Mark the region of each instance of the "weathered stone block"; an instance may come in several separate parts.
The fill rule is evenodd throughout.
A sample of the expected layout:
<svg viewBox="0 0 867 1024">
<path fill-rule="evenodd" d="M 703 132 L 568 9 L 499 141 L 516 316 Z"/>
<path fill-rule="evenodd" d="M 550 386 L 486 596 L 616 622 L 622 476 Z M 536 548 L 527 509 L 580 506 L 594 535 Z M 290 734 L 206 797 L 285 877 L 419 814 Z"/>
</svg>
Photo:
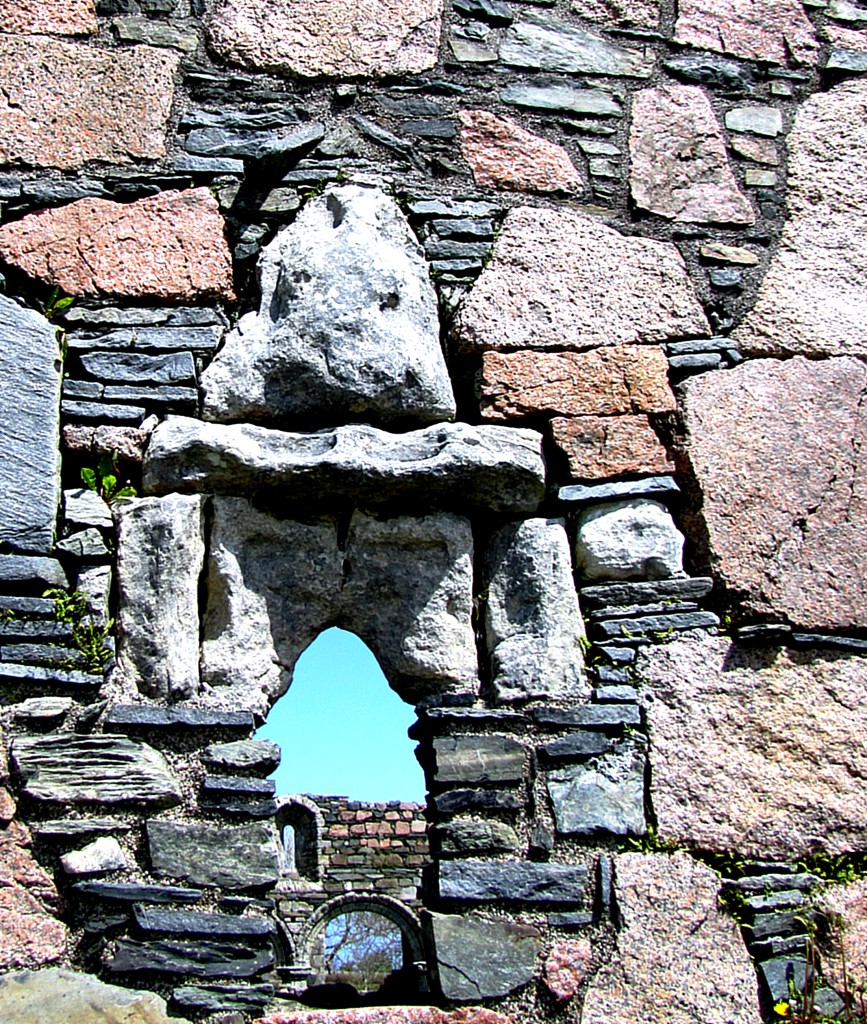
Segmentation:
<svg viewBox="0 0 867 1024">
<path fill-rule="evenodd" d="M 819 44 L 802 4 L 795 0 L 680 0 L 675 31 L 675 41 L 691 46 L 755 60 L 787 65 L 791 55 L 798 63 L 816 64 L 819 56 Z"/>
<path fill-rule="evenodd" d="M 550 421 L 549 427 L 554 444 L 567 458 L 570 478 L 583 480 L 597 480 L 629 474 L 643 474 L 652 475 L 674 472 L 675 466 L 645 414 L 617 416 L 586 416 L 570 418 L 557 417 Z"/>
<path fill-rule="evenodd" d="M 433 747 L 436 761 L 435 778 L 438 783 L 453 783 L 520 782 L 522 777 L 525 753 L 524 745 L 509 737 L 463 734 L 450 737 L 440 737 L 434 740 Z"/>
<path fill-rule="evenodd" d="M 461 151 L 479 185 L 547 192 L 581 192 L 584 183 L 581 176 L 564 148 L 522 128 L 510 119 L 504 119 L 484 110 L 462 110 L 458 115 L 462 125 L 461 138 Z"/>
<path fill-rule="evenodd" d="M 146 46 L 118 50 L 83 46 L 41 36 L 4 35 L 0 40 L 0 71 L 4 84 L 4 96 L 0 106 L 0 163 L 72 169 L 94 160 L 125 164 L 140 160 L 156 160 L 165 156 L 165 136 L 174 94 L 173 78 L 178 66 L 178 55 Z M 41 13 L 30 18 L 39 19 L 46 5 L 27 5 L 28 10 Z"/>
<path fill-rule="evenodd" d="M 309 430 L 312 426 L 362 420 L 379 425 L 437 422 L 455 417 L 455 402 L 440 343 L 437 301 L 422 248 L 395 201 L 379 190 L 354 185 L 335 187 L 307 203 L 293 224 L 279 233 L 265 249 L 258 266 L 262 296 L 259 311 L 244 315 L 202 377 L 204 418 L 217 421 L 246 421 L 278 426 L 301 422 Z"/>
<path fill-rule="evenodd" d="M 576 865 L 511 861 L 505 862 L 483 861 L 446 861 L 439 864 L 439 894 L 442 898 L 475 901 L 508 900 L 534 902 L 574 902 L 582 899 L 587 873 L 586 867 Z"/>
<path fill-rule="evenodd" d="M 586 580 L 663 579 L 683 574 L 682 557 L 684 538 L 676 528 L 669 512 L 658 502 L 639 498 L 594 506 L 577 516 L 575 546 L 576 572 Z"/>
<path fill-rule="evenodd" d="M 706 93 L 698 87 L 665 83 L 655 88 L 639 91 L 633 99 L 630 138 L 630 190 L 637 207 L 676 221 L 733 224 L 751 224 L 755 222 L 755 214 L 750 203 L 740 191 L 728 162 L 723 134 Z"/>
<path fill-rule="evenodd" d="M 213 744 L 207 747 L 200 756 L 202 764 L 207 768 L 216 772 L 228 772 L 243 771 L 263 775 L 269 775 L 278 767 L 281 759 L 281 750 L 277 744 L 267 740 L 246 740 L 227 743 Z"/>
<path fill-rule="evenodd" d="M 625 236 L 588 216 L 569 211 L 519 207 L 508 212 L 491 260 L 463 302 L 456 317 L 455 334 L 462 348 L 470 350 L 573 348 L 659 342 L 682 335 L 707 336 L 710 328 L 694 293 L 681 256 L 672 244 Z"/>
<path fill-rule="evenodd" d="M 566 1002 L 577 994 L 588 975 L 593 953 L 591 942 L 586 938 L 566 940 L 556 943 L 546 959 L 543 976 L 546 987 L 559 1003 Z"/>
<path fill-rule="evenodd" d="M 600 756 L 588 765 L 577 765 L 548 773 L 547 786 L 553 809 L 558 832 L 565 834 L 590 835 L 605 833 L 620 835 L 643 835 L 646 831 L 644 808 L 644 788 L 645 758 L 630 743 L 621 748 Z"/>
<path fill-rule="evenodd" d="M 180 802 L 181 796 L 177 782 L 162 755 L 146 744 L 118 736 L 60 734 L 46 737 L 17 737 L 12 746 L 11 753 L 13 763 L 22 780 L 22 794 L 38 801 L 55 804 L 147 805 L 153 807 L 170 807 Z"/>
<path fill-rule="evenodd" d="M 509 421 L 548 414 L 570 417 L 603 416 L 673 411 L 677 406 L 668 381 L 668 361 L 661 347 L 623 345 L 581 352 L 547 352 L 521 351 L 504 353 L 488 351 L 483 354 L 481 384 L 481 415 L 486 422 Z"/>
<path fill-rule="evenodd" d="M 93 0 L 52 0 L 36 5 L 24 0 L 0 0 L 0 32 L 11 34 L 23 34 L 90 35 L 97 33 L 98 27 Z"/>
<path fill-rule="evenodd" d="M 54 328 L 43 317 L 0 295 L 0 412 L 4 426 L 0 434 L 0 542 L 14 550 L 47 554 L 52 550 L 56 516 L 60 498 L 59 415 L 61 376 L 59 350 Z"/>
<path fill-rule="evenodd" d="M 670 855 L 626 853 L 615 859 L 614 892 L 621 923 L 614 957 L 593 977 L 585 997 L 582 1024 L 599 1024 L 646 1020 L 651 1006 L 654 1018 L 674 1024 L 693 1024 L 697 1021 L 725 1021 L 729 1024 L 753 1024 L 758 1015 L 755 972 L 736 923 L 718 908 L 719 879 L 715 872 L 681 852 Z"/>
<path fill-rule="evenodd" d="M 126 857 L 117 839 L 112 836 L 100 837 L 80 849 L 71 851 L 61 857 L 61 865 L 65 873 L 71 876 L 104 874 L 129 867 Z"/>
<path fill-rule="evenodd" d="M 536 927 L 500 920 L 489 920 L 451 915 L 430 914 L 428 923 L 434 946 L 438 979 L 443 996 L 450 1001 L 473 1002 L 505 995 L 532 980 L 540 936 Z"/>
<path fill-rule="evenodd" d="M 198 589 L 204 561 L 203 499 L 197 496 L 170 495 L 163 498 L 128 499 L 118 504 L 118 549 L 117 572 L 119 595 L 118 626 L 118 664 L 120 672 L 145 694 L 170 700 L 189 698 L 199 692 L 199 620 Z"/>
<path fill-rule="evenodd" d="M 742 597 L 747 608 L 763 615 L 781 616 L 797 625 L 820 629 L 842 629 L 867 626 L 863 549 L 867 543 L 867 500 L 862 483 L 865 471 L 862 452 L 867 433 L 860 411 L 867 391 L 867 373 L 862 362 L 847 357 L 816 361 L 797 357 L 789 361 L 752 360 L 727 373 L 694 378 L 685 385 L 684 413 L 689 461 L 704 495 L 701 512 L 712 565 L 727 586 Z"/>
<path fill-rule="evenodd" d="M 239 826 L 224 826 L 199 823 L 189 824 L 152 820 L 147 823 L 147 841 L 152 868 L 156 874 L 185 880 L 193 885 L 216 886 L 231 890 L 254 888 L 275 884 L 279 876 L 281 862 L 276 831 L 272 825 L 255 823 Z"/>
<path fill-rule="evenodd" d="M 709 850 L 738 850 L 743 856 L 796 858 L 818 851 L 837 854 L 859 849 L 867 817 L 867 767 L 863 743 L 858 740 L 865 728 L 865 675 L 861 658 L 828 652 L 768 654 L 764 651 L 736 647 L 728 638 L 707 636 L 642 649 L 636 668 L 656 695 L 647 712 L 654 802 L 661 838 Z"/>
<path fill-rule="evenodd" d="M 500 700 L 505 701 L 562 695 L 581 696 L 588 692 L 581 647 L 584 628 L 572 577 L 572 565 L 563 520 L 530 519 L 503 527 L 493 535 L 485 556 L 483 578 L 487 596 L 484 617 L 485 637 L 492 664 L 494 694 Z"/>
<path fill-rule="evenodd" d="M 514 829 L 504 823 L 490 819 L 466 818 L 457 818 L 452 821 L 439 824 L 435 829 L 435 835 L 443 852 L 470 855 L 489 853 L 512 852 L 518 848 L 519 840 Z"/>
<path fill-rule="evenodd" d="M 481 507 L 498 511 L 534 512 L 544 496 L 544 465 L 541 453 L 541 435 L 530 430 L 462 424 L 443 424 L 401 434 L 391 434 L 359 423 L 311 434 L 287 433 L 250 425 L 216 425 L 182 417 L 169 417 L 156 428 L 149 444 L 144 470 L 144 487 L 153 494 L 181 490 L 233 494 L 278 493 L 283 508 L 302 507 L 306 515 L 315 508 L 341 509 L 349 502 L 369 508 L 399 503 L 402 511 L 414 507 L 421 510 Z"/>
<path fill-rule="evenodd" d="M 106 984 L 87 974 L 53 968 L 6 975 L 0 979 L 0 1017 L 18 1024 L 43 1024 L 57 1019 L 61 1007 L 64 1024 L 93 1024 L 110 1021 L 114 1024 L 172 1024 L 166 1013 L 166 1001 L 153 993 L 137 991 Z"/>
<path fill-rule="evenodd" d="M 59 208 L 44 210 L 0 227 L 0 255 L 9 263 L 28 274 L 73 295 L 96 297 L 110 295 L 171 301 L 197 301 L 233 298 L 231 258 L 224 236 L 224 223 L 215 198 L 206 187 L 182 191 L 167 191 L 126 204 L 88 197 Z"/>
<path fill-rule="evenodd" d="M 432 68 L 437 62 L 443 7 L 442 0 L 376 0 L 361 7 L 349 6 L 339 0 L 219 0 L 209 27 L 210 42 L 219 58 L 251 68 L 307 77 L 332 76 L 346 77 L 412 74 Z"/>
<path fill-rule="evenodd" d="M 113 975 L 171 975 L 210 978 L 230 978 L 245 979 L 259 974 L 273 966 L 274 958 L 270 950 L 251 950 L 243 946 L 199 940 L 194 942 L 152 939 L 146 942 L 122 938 L 117 940 L 113 954 L 105 963 L 106 970 Z"/>
<path fill-rule="evenodd" d="M 864 238 L 867 231 L 867 81 L 850 81 L 808 99 L 799 110 L 788 138 L 788 204 L 790 212 L 779 247 L 764 278 L 754 308 L 733 335 L 744 350 L 759 354 L 864 355 L 867 351 L 867 301 L 862 286 L 867 260 Z"/>
</svg>

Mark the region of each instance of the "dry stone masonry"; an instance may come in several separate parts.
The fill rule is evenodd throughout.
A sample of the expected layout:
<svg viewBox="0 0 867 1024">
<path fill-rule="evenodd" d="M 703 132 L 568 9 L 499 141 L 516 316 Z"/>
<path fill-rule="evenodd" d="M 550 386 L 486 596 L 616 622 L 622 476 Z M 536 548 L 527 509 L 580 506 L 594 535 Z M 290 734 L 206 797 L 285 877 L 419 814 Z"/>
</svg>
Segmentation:
<svg viewBox="0 0 867 1024">
<path fill-rule="evenodd" d="M 0 1020 L 44 1024 L 59 1008 L 70 1024 L 251 1024 L 738 1024 L 795 1014 L 801 989 L 831 1018 L 867 975 L 864 865 L 867 843 L 864 398 L 867 153 L 867 6 L 847 0 L 68 0 L 0 0 Z M 295 663 L 319 634 L 335 625 L 356 633 L 374 653 L 391 688 L 417 711 L 410 733 L 427 784 L 424 804 L 276 791 L 281 745 L 255 737 L 277 701 L 291 702 Z M 349 915 L 370 914 L 400 934 L 399 963 L 374 991 L 330 971 L 325 934 Z"/>
</svg>

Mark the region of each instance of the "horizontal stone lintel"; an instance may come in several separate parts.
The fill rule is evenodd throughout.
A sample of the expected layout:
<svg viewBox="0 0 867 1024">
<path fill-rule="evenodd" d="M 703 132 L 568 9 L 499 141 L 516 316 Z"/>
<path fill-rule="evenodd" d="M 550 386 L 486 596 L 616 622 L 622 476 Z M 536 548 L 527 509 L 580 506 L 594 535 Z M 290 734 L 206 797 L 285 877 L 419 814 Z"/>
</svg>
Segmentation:
<svg viewBox="0 0 867 1024">
<path fill-rule="evenodd" d="M 255 726 L 253 716 L 247 712 L 228 712 L 189 708 L 163 708 L 146 705 L 116 705 L 109 712 L 104 727 L 107 732 L 129 732 L 154 729 L 173 730 L 229 730 L 250 734 Z"/>
<path fill-rule="evenodd" d="M 583 898 L 588 871 L 584 866 L 532 862 L 461 861 L 441 862 L 438 868 L 439 894 L 441 898 L 485 902 L 492 901 L 573 903 Z"/>
</svg>

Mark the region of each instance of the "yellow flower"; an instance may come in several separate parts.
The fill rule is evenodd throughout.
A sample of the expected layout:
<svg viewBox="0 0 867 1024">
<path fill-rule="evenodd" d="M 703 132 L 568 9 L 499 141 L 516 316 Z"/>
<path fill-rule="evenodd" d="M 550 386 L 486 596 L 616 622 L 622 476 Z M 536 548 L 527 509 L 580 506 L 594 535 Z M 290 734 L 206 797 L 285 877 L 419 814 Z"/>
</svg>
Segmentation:
<svg viewBox="0 0 867 1024">
<path fill-rule="evenodd" d="M 784 1001 L 779 1001 L 773 1006 L 774 1013 L 781 1017 L 788 1017 L 791 1011 L 791 1007 L 789 1003 Z"/>
</svg>

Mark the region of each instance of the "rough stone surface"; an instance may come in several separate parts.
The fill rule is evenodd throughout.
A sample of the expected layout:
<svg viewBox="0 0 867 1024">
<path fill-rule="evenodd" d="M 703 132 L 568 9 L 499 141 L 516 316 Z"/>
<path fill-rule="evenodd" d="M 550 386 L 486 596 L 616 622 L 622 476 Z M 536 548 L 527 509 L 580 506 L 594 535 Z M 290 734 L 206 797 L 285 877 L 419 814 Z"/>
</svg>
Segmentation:
<svg viewBox="0 0 867 1024">
<path fill-rule="evenodd" d="M 547 778 L 547 786 L 558 832 L 568 835 L 594 835 L 600 833 L 620 835 L 642 835 L 646 830 L 644 811 L 644 756 L 629 745 L 624 745 L 624 749 L 600 756 L 587 765 L 577 765 L 550 772 Z"/>
<path fill-rule="evenodd" d="M 178 66 L 178 55 L 144 46 L 118 50 L 82 46 L 42 36 L 0 36 L 0 69 L 5 88 L 0 103 L 0 163 L 73 169 L 95 159 L 124 164 L 139 160 L 155 160 L 164 157 L 166 129 L 173 98 L 173 77 Z M 29 10 L 39 12 L 33 19 L 40 19 L 47 6 L 27 4 Z M 64 4 L 62 9 L 74 11 L 75 7 Z M 57 10 L 61 4 L 46 5 Z"/>
<path fill-rule="evenodd" d="M 293 224 L 279 233 L 264 251 L 258 265 L 262 297 L 259 310 L 243 317 L 202 377 L 205 419 L 220 421 L 246 421 L 281 427 L 300 418 L 306 427 L 360 420 L 382 425 L 393 421 L 428 423 L 454 418 L 455 404 L 440 344 L 436 297 L 423 252 L 396 202 L 378 189 L 342 185 L 307 203 Z"/>
<path fill-rule="evenodd" d="M 686 383 L 684 409 L 688 458 L 704 494 L 701 514 L 715 571 L 752 611 L 784 617 L 801 626 L 822 629 L 867 626 L 863 549 L 867 543 L 867 498 L 862 450 L 867 436 L 861 412 L 867 385 L 864 363 L 848 357 L 816 361 L 797 357 L 788 361 L 752 360 L 727 373 L 700 376 Z"/>
<path fill-rule="evenodd" d="M 436 835 L 442 850 L 447 853 L 479 854 L 484 853 L 511 852 L 517 849 L 519 842 L 518 836 L 512 827 L 496 820 L 471 818 L 458 818 L 453 821 L 436 826 Z"/>
<path fill-rule="evenodd" d="M 201 754 L 202 765 L 211 770 L 223 773 L 241 771 L 264 775 L 269 775 L 278 767 L 281 759 L 281 750 L 277 744 L 268 740 L 245 740 L 226 743 L 209 745 Z"/>
<path fill-rule="evenodd" d="M 203 499 L 197 496 L 169 495 L 162 498 L 128 499 L 118 504 L 118 547 L 117 574 L 119 595 L 118 628 L 119 643 L 118 664 L 120 673 L 143 693 L 169 700 L 189 698 L 199 692 L 199 621 L 198 590 L 205 557 L 203 518 Z"/>
<path fill-rule="evenodd" d="M 534 902 L 576 902 L 582 898 L 587 872 L 584 866 L 554 863 L 550 864 L 524 861 L 496 862 L 495 861 L 440 861 L 439 868 L 439 893 L 441 898 L 480 901 L 512 900 Z"/>
<path fill-rule="evenodd" d="M 130 866 L 117 839 L 109 836 L 98 838 L 91 843 L 80 849 L 69 852 L 61 857 L 61 866 L 67 875 L 96 875 L 124 869 Z"/>
<path fill-rule="evenodd" d="M 0 414 L 4 423 L 0 438 L 0 542 L 14 550 L 48 555 L 53 547 L 55 523 L 60 496 L 60 466 L 58 446 L 61 375 L 58 345 L 54 329 L 40 314 L 22 307 L 4 296 L 0 296 Z"/>
<path fill-rule="evenodd" d="M 103 529 L 113 529 L 114 524 L 110 508 L 103 498 L 95 491 L 85 488 L 68 489 L 63 491 L 63 508 L 65 521 L 79 527 L 91 527 Z"/>
<path fill-rule="evenodd" d="M 707 94 L 697 86 L 666 83 L 638 92 L 633 99 L 630 138 L 630 191 L 637 206 L 668 219 L 683 222 L 750 224 L 756 222 L 752 206 L 740 191 L 728 162 L 723 135 Z"/>
<path fill-rule="evenodd" d="M 162 494 L 176 489 L 246 495 L 276 490 L 284 508 L 301 503 L 306 513 L 313 507 L 344 507 L 347 500 L 372 508 L 399 502 L 403 508 L 414 505 L 422 509 L 479 507 L 500 511 L 534 512 L 544 496 L 544 466 L 541 454 L 541 435 L 531 430 L 462 424 L 443 424 L 395 435 L 360 423 L 313 434 L 280 432 L 253 425 L 217 425 L 183 417 L 169 417 L 156 428 L 149 445 L 144 468 L 144 489 Z"/>
<path fill-rule="evenodd" d="M 581 176 L 564 148 L 522 128 L 510 119 L 502 118 L 483 110 L 464 110 L 459 113 L 461 125 L 461 149 L 477 183 L 482 186 L 553 192 L 579 192 L 583 185 Z"/>
<path fill-rule="evenodd" d="M 336 624 L 357 633 L 374 651 L 390 684 L 407 700 L 435 691 L 474 692 L 477 687 L 477 662 L 472 624 L 472 535 L 468 520 L 448 515 L 378 520 L 356 512 L 350 523 L 343 550 L 339 549 L 337 523 L 332 519 L 303 523 L 275 519 L 252 508 L 244 499 L 216 498 L 210 546 L 209 601 L 204 620 L 201 672 L 213 698 L 262 712 L 289 687 L 296 658 L 324 628 Z M 273 567 L 279 551 L 280 573 Z"/>
<path fill-rule="evenodd" d="M 491 1010 L 482 1008 L 463 1008 L 447 1011 L 425 1006 L 386 1006 L 336 1010 L 291 1011 L 257 1019 L 253 1024 L 513 1024 L 513 1019 Z"/>
<path fill-rule="evenodd" d="M 64 1024 L 171 1024 L 164 1000 L 155 994 L 108 985 L 89 975 L 55 968 L 38 971 L 9 974 L 0 979 L 0 1018 L 18 1024 L 42 1024 L 62 1018 Z"/>
<path fill-rule="evenodd" d="M 673 245 L 641 238 L 628 238 L 588 216 L 569 211 L 521 207 L 508 212 L 490 262 L 459 309 L 455 329 L 460 344 L 464 349 L 577 348 L 656 342 L 683 335 L 708 335 L 709 327 L 689 281 L 682 258 Z"/>
<path fill-rule="evenodd" d="M 582 17 L 609 25 L 613 24 L 652 30 L 658 29 L 660 15 L 660 0 L 572 0 L 571 10 Z"/>
<path fill-rule="evenodd" d="M 668 360 L 660 347 L 623 345 L 577 353 L 557 353 L 520 351 L 507 353 L 485 352 L 483 356 L 481 384 L 481 411 L 483 420 L 495 422 L 551 414 L 567 417 L 582 416 L 608 416 L 627 413 L 670 412 L 677 407 L 668 380 Z"/>
<path fill-rule="evenodd" d="M 503 996 L 532 980 L 540 933 L 535 927 L 508 921 L 489 920 L 451 915 L 431 914 L 429 921 L 435 952 L 437 971 L 442 992 L 447 1000 L 461 1002 Z"/>
<path fill-rule="evenodd" d="M 417 73 L 433 67 L 437 61 L 442 19 L 443 0 L 377 0 L 356 8 L 338 0 L 219 0 L 209 30 L 211 45 L 220 58 L 252 68 L 307 77 L 330 76 L 342 77 L 396 75 Z"/>
<path fill-rule="evenodd" d="M 575 567 L 579 576 L 589 580 L 664 579 L 683 574 L 682 553 L 684 538 L 676 528 L 670 514 L 662 504 L 651 500 L 638 498 L 594 506 L 579 515 L 576 522 Z"/>
<path fill-rule="evenodd" d="M 22 780 L 22 794 L 38 801 L 53 804 L 145 805 L 158 808 L 172 806 L 180 802 L 181 796 L 177 783 L 163 756 L 148 745 L 118 736 L 61 734 L 45 737 L 19 737 L 13 742 L 11 753 L 13 763 Z"/>
<path fill-rule="evenodd" d="M 545 960 L 543 977 L 545 985 L 558 1002 L 564 1002 L 574 997 L 587 977 L 592 954 L 592 945 L 588 938 L 566 939 L 555 944 Z"/>
<path fill-rule="evenodd" d="M 526 751 L 523 745 L 510 737 L 464 734 L 456 736 L 440 737 L 434 740 L 433 745 L 436 762 L 435 775 L 437 783 L 515 783 L 521 781 Z"/>
<path fill-rule="evenodd" d="M 652 688 L 655 698 L 648 708 L 654 807 L 661 838 L 707 850 L 737 850 L 742 856 L 796 858 L 812 852 L 840 853 L 860 849 L 867 817 L 867 761 L 860 737 L 864 734 L 867 683 L 861 658 L 826 651 L 775 653 L 734 646 L 729 638 L 704 636 L 641 649 L 637 672 Z"/>
<path fill-rule="evenodd" d="M 0 227 L 0 255 L 8 262 L 32 276 L 76 296 L 96 297 L 109 295 L 171 301 L 197 301 L 232 297 L 231 259 L 223 233 L 224 224 L 215 198 L 206 187 L 182 191 L 167 191 L 126 204 L 95 198 L 81 199 L 63 207 L 41 211 Z"/>
<path fill-rule="evenodd" d="M 276 832 L 273 827 L 262 823 L 253 823 L 240 826 L 225 826 L 200 823 L 189 824 L 152 820 L 147 823 L 147 837 L 150 860 L 155 874 L 183 880 L 193 885 L 218 886 L 231 890 L 271 885 L 278 880 L 281 862 Z"/>
<path fill-rule="evenodd" d="M 588 691 L 583 662 L 582 645 L 584 626 L 572 577 L 572 566 L 564 521 L 554 519 L 528 519 L 502 528 L 493 535 L 485 555 L 483 574 L 487 597 L 484 614 L 485 638 L 492 665 L 492 684 L 496 699 L 506 701 L 553 696 L 585 696 Z"/>
<path fill-rule="evenodd" d="M 753 1024 L 759 1018 L 755 972 L 736 923 L 718 908 L 719 876 L 709 868 L 679 851 L 673 855 L 622 853 L 615 859 L 614 892 L 621 922 L 614 958 L 592 978 L 584 1003 L 581 1024 L 609 1024 L 613 1021 L 665 1020 L 668 1024 Z"/>
<path fill-rule="evenodd" d="M 867 213 L 867 81 L 851 81 L 809 98 L 799 110 L 788 138 L 788 204 L 790 212 L 777 252 L 762 283 L 755 306 L 733 336 L 744 349 L 756 354 L 861 355 L 867 354 L 867 298 L 862 285 L 867 267 Z"/>
<path fill-rule="evenodd" d="M 35 967 L 56 961 L 65 955 L 67 946 L 67 928 L 50 910 L 58 901 L 58 894 L 53 882 L 30 853 L 31 839 L 28 830 L 18 822 L 12 822 L 0 830 L 0 933 L 3 939 L 0 949 L 0 969 Z M 0 1014 L 4 1005 L 5 988 L 0 977 Z M 17 1016 L 3 1014 L 3 1019 L 19 1021 Z"/>
<path fill-rule="evenodd" d="M 508 29 L 499 50 L 500 60 L 507 64 L 520 67 L 570 73 L 610 75 L 632 77 L 649 77 L 653 70 L 654 58 L 652 53 L 642 48 L 624 46 L 610 41 L 596 32 L 556 19 L 542 13 L 528 12 Z"/>
<path fill-rule="evenodd" d="M 820 945 L 819 952 L 825 981 L 840 992 L 847 988 L 852 992 L 862 991 L 867 981 L 867 880 L 861 879 L 851 883 L 825 886 L 818 896 L 819 907 L 828 917 L 831 923 L 828 933 Z"/>
<path fill-rule="evenodd" d="M 797 0 L 680 0 L 674 40 L 687 45 L 740 57 L 787 65 L 790 53 L 797 63 L 816 64 L 819 57 L 819 45 L 802 3 Z"/>
<path fill-rule="evenodd" d="M 92 426 L 64 424 L 62 434 L 64 447 L 71 451 L 80 451 L 99 454 L 117 455 L 126 460 L 136 463 L 142 462 L 145 449 L 150 436 L 149 432 L 138 428 L 106 425 Z"/>
<path fill-rule="evenodd" d="M 0 33 L 21 34 L 89 35 L 97 32 L 98 27 L 93 0 L 51 0 L 37 5 L 25 0 L 0 0 Z"/>
<path fill-rule="evenodd" d="M 589 416 L 573 418 L 553 418 L 549 425 L 553 442 L 567 456 L 570 478 L 582 480 L 596 480 L 628 474 L 643 474 L 650 475 L 671 473 L 675 467 L 646 415 L 626 415 L 610 417 Z"/>
</svg>

